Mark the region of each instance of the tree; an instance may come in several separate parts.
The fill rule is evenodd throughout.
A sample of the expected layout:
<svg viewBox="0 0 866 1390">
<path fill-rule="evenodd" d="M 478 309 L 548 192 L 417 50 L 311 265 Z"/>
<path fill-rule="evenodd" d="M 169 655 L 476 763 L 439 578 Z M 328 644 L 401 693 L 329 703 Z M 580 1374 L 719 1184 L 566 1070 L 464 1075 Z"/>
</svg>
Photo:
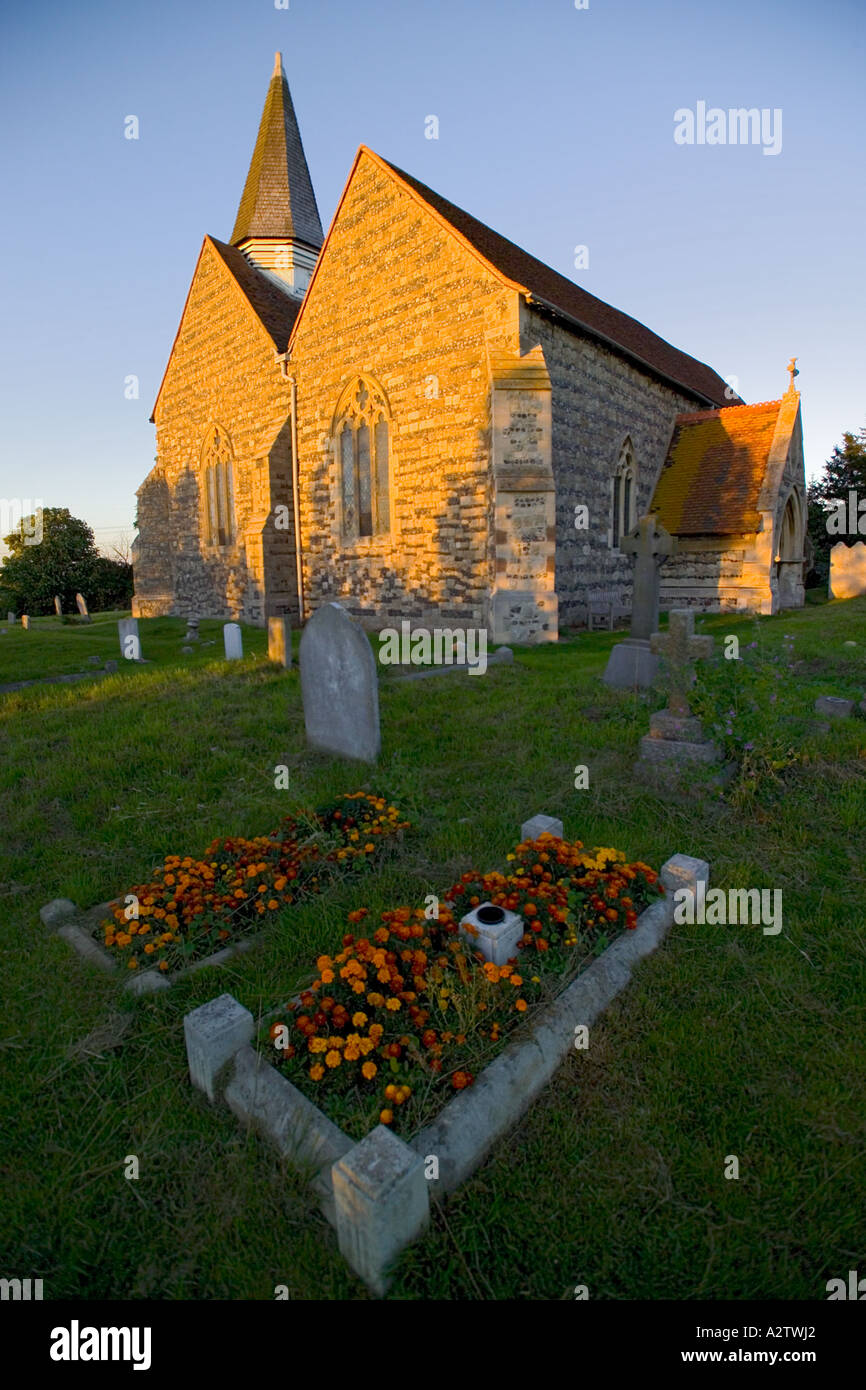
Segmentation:
<svg viewBox="0 0 866 1390">
<path fill-rule="evenodd" d="M 96 548 L 92 529 L 83 521 L 72 516 L 67 508 L 44 508 L 42 514 L 41 542 L 31 543 L 39 531 L 30 518 L 25 520 L 20 529 L 3 539 L 9 551 L 0 568 L 0 588 L 17 612 L 36 615 L 54 612 L 54 596 L 59 595 L 64 611 L 74 611 L 76 591 L 83 593 L 93 611 L 112 606 L 127 606 L 132 592 L 132 567 L 100 556 Z"/>
<path fill-rule="evenodd" d="M 855 534 L 831 534 L 827 528 L 827 523 L 838 503 L 848 504 L 849 492 L 854 491 L 860 499 L 866 499 L 866 426 L 857 433 L 843 432 L 843 446 L 836 446 L 820 477 L 808 485 L 808 529 L 813 548 L 813 574 L 824 584 L 829 578 L 830 550 L 839 541 L 852 545 L 861 537 Z"/>
</svg>

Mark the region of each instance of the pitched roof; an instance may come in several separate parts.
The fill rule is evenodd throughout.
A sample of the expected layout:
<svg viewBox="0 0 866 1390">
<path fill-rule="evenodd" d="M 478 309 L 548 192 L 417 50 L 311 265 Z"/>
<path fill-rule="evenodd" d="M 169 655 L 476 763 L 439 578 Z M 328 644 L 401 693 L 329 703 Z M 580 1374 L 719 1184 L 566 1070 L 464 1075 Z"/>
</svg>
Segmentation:
<svg viewBox="0 0 866 1390">
<path fill-rule="evenodd" d="M 558 311 L 574 322 L 576 327 L 618 349 L 692 394 L 718 405 L 730 403 L 731 396 L 726 384 L 713 369 L 672 346 L 638 321 L 600 300 L 392 164 L 374 155 L 380 164 L 385 165 L 460 234 L 495 269 L 545 307 Z"/>
<path fill-rule="evenodd" d="M 677 535 L 718 534 L 742 534 L 756 529 L 760 523 L 758 503 L 783 400 L 678 415 L 650 509 L 670 533 Z"/>
<path fill-rule="evenodd" d="M 278 286 L 271 278 L 249 262 L 241 251 L 211 237 L 210 240 L 273 340 L 279 352 L 283 352 L 300 309 L 300 301 Z"/>
<path fill-rule="evenodd" d="M 288 84 L 282 68 L 281 56 L 278 52 L 260 123 L 256 142 L 231 239 L 234 245 L 248 237 L 295 239 L 317 249 L 322 246 L 323 232 Z"/>
</svg>

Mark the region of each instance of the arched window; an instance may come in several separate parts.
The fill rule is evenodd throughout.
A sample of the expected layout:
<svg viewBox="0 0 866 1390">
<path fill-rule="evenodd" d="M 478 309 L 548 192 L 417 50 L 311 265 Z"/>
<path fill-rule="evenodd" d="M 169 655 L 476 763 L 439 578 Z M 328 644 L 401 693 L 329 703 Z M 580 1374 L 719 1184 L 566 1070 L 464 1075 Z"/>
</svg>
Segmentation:
<svg viewBox="0 0 866 1390">
<path fill-rule="evenodd" d="M 620 540 L 632 530 L 637 523 L 636 468 L 631 440 L 627 439 L 622 447 L 612 486 L 611 543 L 614 550 L 619 548 Z"/>
<path fill-rule="evenodd" d="M 334 417 L 333 436 L 336 444 L 339 475 L 343 540 L 350 540 L 388 534 L 390 529 L 390 412 L 384 391 L 368 378 L 359 376 L 352 380 L 342 394 Z"/>
<path fill-rule="evenodd" d="M 203 499 L 204 531 L 208 543 L 213 546 L 227 546 L 233 542 L 235 532 L 233 498 L 233 452 L 228 434 L 219 425 L 215 424 L 208 430 L 202 450 L 201 467 Z"/>
</svg>

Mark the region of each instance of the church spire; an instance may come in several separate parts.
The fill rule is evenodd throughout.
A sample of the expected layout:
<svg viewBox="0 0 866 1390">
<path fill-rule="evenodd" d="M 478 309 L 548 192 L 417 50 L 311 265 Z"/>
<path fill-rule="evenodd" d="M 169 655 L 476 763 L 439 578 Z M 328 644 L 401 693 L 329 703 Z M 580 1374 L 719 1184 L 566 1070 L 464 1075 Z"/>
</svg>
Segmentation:
<svg viewBox="0 0 866 1390">
<path fill-rule="evenodd" d="M 278 279 L 292 293 L 302 296 L 323 241 L 322 227 L 281 56 L 277 52 L 254 149 L 231 240 L 256 265 Z"/>
</svg>

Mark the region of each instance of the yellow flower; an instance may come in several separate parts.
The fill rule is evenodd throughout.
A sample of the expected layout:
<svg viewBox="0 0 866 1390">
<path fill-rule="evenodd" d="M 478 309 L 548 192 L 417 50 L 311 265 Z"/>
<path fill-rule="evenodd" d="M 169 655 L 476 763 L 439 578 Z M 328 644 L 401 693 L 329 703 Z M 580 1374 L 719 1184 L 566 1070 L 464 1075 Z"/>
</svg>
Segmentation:
<svg viewBox="0 0 866 1390">
<path fill-rule="evenodd" d="M 328 1043 L 327 1039 L 320 1037 L 314 1037 L 309 1040 L 308 1049 L 312 1054 L 321 1053 L 328 1050 Z"/>
<path fill-rule="evenodd" d="M 387 1000 L 386 1007 L 387 1009 L 393 1012 L 399 1011 L 401 1008 L 401 1001 L 398 999 L 393 997 Z"/>
<path fill-rule="evenodd" d="M 323 984 L 328 984 L 334 981 L 334 972 L 330 969 L 326 968 L 321 973 L 321 980 Z"/>
<path fill-rule="evenodd" d="M 341 1059 L 340 1053 L 335 1050 L 331 1050 L 326 1053 L 325 1060 L 326 1065 L 331 1068 L 335 1068 L 340 1065 Z"/>
<path fill-rule="evenodd" d="M 325 1068 L 320 1064 L 315 1064 L 310 1068 L 309 1075 L 315 1081 L 321 1080 L 325 1073 Z"/>
<path fill-rule="evenodd" d="M 358 1011 L 352 1017 L 352 1025 L 358 1028 L 362 1027 L 367 1023 L 368 1019 L 365 1013 Z"/>
<path fill-rule="evenodd" d="M 362 1074 L 366 1080 L 372 1080 L 377 1073 L 378 1069 L 375 1063 L 368 1061 L 362 1065 Z"/>
</svg>

